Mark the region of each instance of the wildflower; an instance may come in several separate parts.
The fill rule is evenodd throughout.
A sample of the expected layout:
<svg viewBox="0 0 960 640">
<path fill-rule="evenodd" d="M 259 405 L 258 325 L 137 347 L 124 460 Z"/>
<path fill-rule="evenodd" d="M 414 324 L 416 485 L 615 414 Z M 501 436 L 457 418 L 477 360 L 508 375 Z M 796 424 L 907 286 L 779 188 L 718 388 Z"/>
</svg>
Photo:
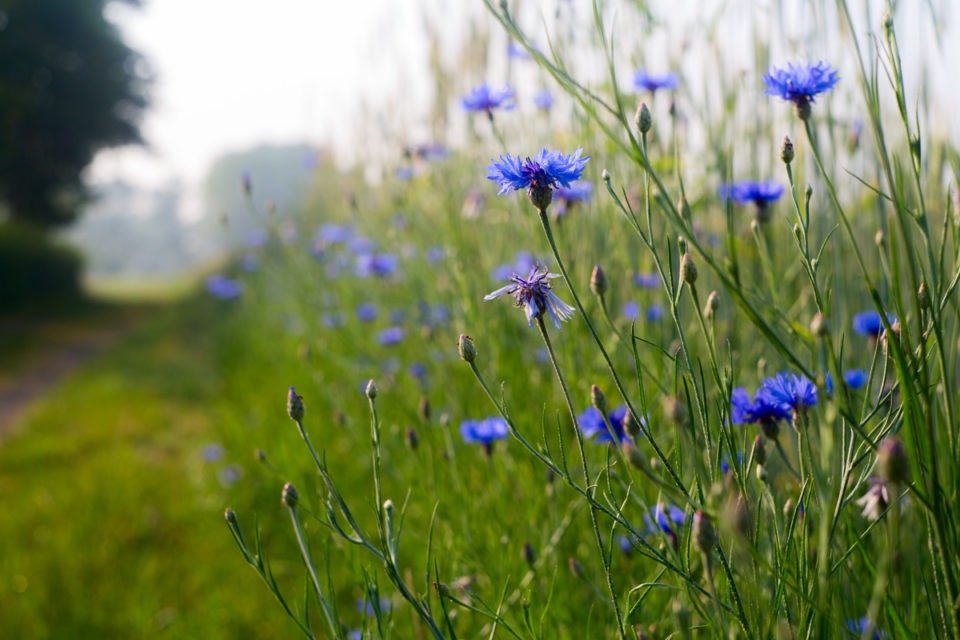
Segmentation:
<svg viewBox="0 0 960 640">
<path fill-rule="evenodd" d="M 461 103 L 464 109 L 468 111 L 485 111 L 491 119 L 493 116 L 493 109 L 498 108 L 509 110 L 515 106 L 514 98 L 515 94 L 514 90 L 508 86 L 498 90 L 491 89 L 488 84 L 483 84 L 478 87 L 472 89 L 469 95 L 461 97 Z"/>
<path fill-rule="evenodd" d="M 403 182 L 407 182 L 411 180 L 414 176 L 414 172 L 412 168 L 405 166 L 400 166 L 395 170 L 395 175 L 397 179 Z"/>
<path fill-rule="evenodd" d="M 651 322 L 654 322 L 662 319 L 664 312 L 663 306 L 660 304 L 654 304 L 647 308 L 645 315 L 646 319 Z"/>
<path fill-rule="evenodd" d="M 383 330 L 378 333 L 377 338 L 379 344 L 386 346 L 397 344 L 402 341 L 405 336 L 405 330 L 401 327 L 394 326 Z"/>
<path fill-rule="evenodd" d="M 292 509 L 297 506 L 299 499 L 299 495 L 296 489 L 291 483 L 287 482 L 284 486 L 282 492 L 282 504 Z"/>
<path fill-rule="evenodd" d="M 545 146 L 536 157 L 523 160 L 518 156 L 504 155 L 499 156 L 499 162 L 493 160 L 488 167 L 488 179 L 497 182 L 500 187 L 499 196 L 511 190 L 526 189 L 534 205 L 543 211 L 551 203 L 553 190 L 560 187 L 570 187 L 572 183 L 581 178 L 588 157 L 581 158 L 583 151 L 581 147 L 573 154 L 565 155 L 559 151 L 548 151 Z"/>
<path fill-rule="evenodd" d="M 220 460 L 224 454 L 224 449 L 222 445 L 218 443 L 211 443 L 204 446 L 202 450 L 202 456 L 205 462 L 210 463 L 214 463 Z"/>
<path fill-rule="evenodd" d="M 796 65 L 788 64 L 786 68 L 771 68 L 763 78 L 767 87 L 766 94 L 779 97 L 794 104 L 797 116 L 803 120 L 808 119 L 810 114 L 810 104 L 815 101 L 815 96 L 831 89 L 836 85 L 839 79 L 838 72 L 825 62 L 821 61 L 815 64 L 805 63 Z"/>
<path fill-rule="evenodd" d="M 430 265 L 435 264 L 443 259 L 446 255 L 445 247 L 435 246 L 428 249 L 425 254 L 425 258 Z"/>
<path fill-rule="evenodd" d="M 742 386 L 733 390 L 731 398 L 731 419 L 734 424 L 750 424 L 755 423 L 759 425 L 765 436 L 775 440 L 779 434 L 778 422 L 791 417 L 789 408 L 779 403 L 771 402 L 769 398 L 758 393 L 755 402 L 751 400 L 750 396 Z"/>
<path fill-rule="evenodd" d="M 497 416 L 493 416 L 482 420 L 468 420 L 461 423 L 460 430 L 462 438 L 466 443 L 479 444 L 483 446 L 488 455 L 492 452 L 492 446 L 495 441 L 506 438 L 509 433 L 509 428 L 505 420 L 501 417 Z"/>
<path fill-rule="evenodd" d="M 652 127 L 652 116 L 646 104 L 642 102 L 639 106 L 635 114 L 634 123 L 638 130 L 643 134 L 649 132 Z"/>
<path fill-rule="evenodd" d="M 381 597 L 378 602 L 371 601 L 365 598 L 359 598 L 356 602 L 356 608 L 358 612 L 363 612 L 368 616 L 373 617 L 377 608 L 381 613 L 386 613 L 392 611 L 392 602 L 389 598 Z"/>
<path fill-rule="evenodd" d="M 321 315 L 321 322 L 325 328 L 338 328 L 344 326 L 346 323 L 346 317 L 344 313 L 340 312 L 335 312 L 333 313 L 325 313 Z"/>
<path fill-rule="evenodd" d="M 559 217 L 565 214 L 574 206 L 580 202 L 586 203 L 591 201 L 594 186 L 592 182 L 588 181 L 580 181 L 568 187 L 562 187 L 555 189 L 553 196 L 559 203 L 555 211 L 555 216 Z"/>
<path fill-rule="evenodd" d="M 791 410 L 795 413 L 802 412 L 807 406 L 816 406 L 818 402 L 816 385 L 804 375 L 787 374 L 781 372 L 770 378 L 764 379 L 757 393 L 757 399 L 762 398 L 770 404 L 779 404 L 786 410 Z"/>
<path fill-rule="evenodd" d="M 846 385 L 855 390 L 860 389 L 866 382 L 866 372 L 862 369 L 850 369 L 843 373 L 844 381 Z M 825 377 L 825 388 L 828 394 L 832 394 L 834 389 L 834 381 L 832 375 L 828 372 Z"/>
<path fill-rule="evenodd" d="M 377 316 L 378 311 L 376 305 L 372 303 L 362 303 L 356 307 L 355 312 L 358 320 L 365 322 L 373 321 Z"/>
<path fill-rule="evenodd" d="M 903 442 L 896 436 L 887 436 L 880 445 L 877 455 L 877 467 L 881 477 L 889 483 L 896 485 L 906 482 L 910 475 L 910 467 L 905 448 Z"/>
<path fill-rule="evenodd" d="M 637 320 L 639 318 L 641 309 L 638 303 L 634 301 L 628 301 L 621 306 L 621 311 L 626 318 L 631 321 Z"/>
<path fill-rule="evenodd" d="M 784 191 L 784 187 L 776 181 L 755 182 L 751 181 L 743 181 L 727 185 L 721 185 L 720 194 L 723 199 L 730 198 L 740 205 L 751 203 L 755 204 L 758 209 L 763 208 L 779 199 Z"/>
<path fill-rule="evenodd" d="M 869 618 L 865 615 L 857 620 L 849 619 L 847 621 L 847 628 L 852 631 L 860 637 L 870 629 L 872 628 L 874 632 L 871 637 L 870 635 L 871 640 L 883 640 L 886 638 L 886 634 L 880 632 L 880 630 L 876 628 L 876 625 L 871 625 Z"/>
<path fill-rule="evenodd" d="M 883 324 L 880 314 L 874 310 L 868 310 L 855 315 L 853 319 L 853 329 L 858 334 L 875 338 L 883 331 Z M 888 323 L 892 325 L 897 319 L 895 315 L 887 313 Z"/>
<path fill-rule="evenodd" d="M 255 272 L 258 268 L 258 261 L 256 256 L 252 254 L 248 253 L 241 257 L 240 266 L 244 271 L 249 272 Z"/>
<path fill-rule="evenodd" d="M 513 41 L 511 41 L 508 46 L 507 52 L 509 57 L 514 59 L 527 60 L 532 59 L 532 55 L 524 48 Z"/>
<path fill-rule="evenodd" d="M 499 265 L 492 273 L 493 279 L 498 280 L 509 280 L 514 273 L 521 273 L 528 272 L 538 263 L 530 252 L 524 251 L 517 251 L 513 265 L 507 263 Z"/>
<path fill-rule="evenodd" d="M 471 337 L 464 335 L 460 335 L 458 343 L 458 351 L 461 358 L 466 362 L 471 363 L 475 361 L 477 353 L 476 348 Z"/>
<path fill-rule="evenodd" d="M 652 289 L 659 288 L 660 284 L 660 279 L 658 273 L 642 273 L 638 272 L 634 274 L 633 279 L 635 286 L 642 288 L 650 288 Z"/>
<path fill-rule="evenodd" d="M 676 535 L 672 527 L 681 527 L 685 521 L 685 512 L 681 509 L 675 506 L 661 502 L 655 506 L 652 512 L 644 515 L 644 519 L 647 524 L 650 533 L 656 533 L 658 530 L 669 535 Z"/>
<path fill-rule="evenodd" d="M 548 89 L 543 89 L 534 95 L 533 101 L 537 108 L 544 111 L 548 111 L 552 107 L 555 102 L 553 94 Z"/>
<path fill-rule="evenodd" d="M 372 254 L 377 250 L 377 242 L 371 238 L 365 237 L 351 237 L 346 242 L 349 250 L 355 255 L 360 256 Z"/>
<path fill-rule="evenodd" d="M 656 91 L 662 89 L 675 89 L 678 85 L 678 76 L 674 73 L 667 73 L 660 75 L 651 75 L 645 70 L 639 70 L 635 73 L 634 80 L 634 86 L 638 92 L 645 90 L 655 94 Z"/>
<path fill-rule="evenodd" d="M 427 162 L 441 160 L 447 158 L 450 154 L 447 148 L 443 145 L 439 143 L 428 143 L 415 146 L 411 153 L 416 157 Z"/>
<path fill-rule="evenodd" d="M 525 279 L 515 273 L 511 276 L 513 283 L 492 292 L 484 297 L 485 302 L 508 294 L 515 297 L 517 307 L 523 307 L 531 328 L 534 318 L 541 318 L 545 311 L 556 328 L 560 329 L 562 321 L 568 320 L 576 310 L 558 298 L 553 292 L 549 283 L 550 279 L 561 277 L 557 274 L 549 273 L 545 267 L 540 268 L 535 264 Z"/>
<path fill-rule="evenodd" d="M 243 291 L 243 284 L 220 274 L 216 274 L 209 277 L 206 281 L 206 288 L 208 292 L 218 298 L 225 300 L 233 299 L 241 295 Z"/>
<path fill-rule="evenodd" d="M 873 475 L 869 480 L 871 486 L 863 496 L 855 502 L 863 508 L 862 515 L 869 520 L 876 521 L 886 509 L 890 503 L 890 496 L 888 486 L 885 480 L 884 480 Z"/>
<path fill-rule="evenodd" d="M 602 414 L 596 407 L 590 407 L 576 417 L 583 437 L 592 438 L 594 442 L 599 444 L 608 443 L 613 441 Z M 607 418 L 614 434 L 621 445 L 628 441 L 629 437 L 625 430 L 625 418 L 627 414 L 626 406 L 621 405 L 608 414 Z"/>
<path fill-rule="evenodd" d="M 356 259 L 356 267 L 355 274 L 359 277 L 364 278 L 374 275 L 379 277 L 383 277 L 394 273 L 398 267 L 398 258 L 392 254 L 386 253 L 381 254 L 366 254 L 358 255 Z"/>
<path fill-rule="evenodd" d="M 245 242 L 248 247 L 255 248 L 264 246 L 267 242 L 268 238 L 267 232 L 263 229 L 259 228 L 253 228 L 248 231 L 246 235 Z"/>
<path fill-rule="evenodd" d="M 353 231 L 351 227 L 347 225 L 323 224 L 318 228 L 317 235 L 318 242 L 324 245 L 345 244 L 353 237 Z"/>
</svg>

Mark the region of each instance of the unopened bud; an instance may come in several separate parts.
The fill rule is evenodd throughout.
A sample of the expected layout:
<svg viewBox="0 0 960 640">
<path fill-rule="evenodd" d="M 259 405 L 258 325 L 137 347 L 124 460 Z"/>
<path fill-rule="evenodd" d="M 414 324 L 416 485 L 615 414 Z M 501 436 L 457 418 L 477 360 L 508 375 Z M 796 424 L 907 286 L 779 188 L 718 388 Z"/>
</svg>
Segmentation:
<svg viewBox="0 0 960 640">
<path fill-rule="evenodd" d="M 406 444 L 411 450 L 415 450 L 418 448 L 420 440 L 416 430 L 410 425 L 405 432 L 405 440 Z"/>
<path fill-rule="evenodd" d="M 783 508 L 783 514 L 785 518 L 792 518 L 795 504 L 792 498 L 788 498 L 785 502 Z"/>
<path fill-rule="evenodd" d="M 365 392 L 367 397 L 372 400 L 376 398 L 378 393 L 378 388 L 374 380 L 370 379 L 366 386 Z"/>
<path fill-rule="evenodd" d="M 605 183 L 609 183 L 611 179 L 611 175 L 607 169 L 603 169 L 603 170 L 601 174 L 601 178 Z"/>
<path fill-rule="evenodd" d="M 608 404 L 607 399 L 601 389 L 596 385 L 591 385 L 591 403 L 602 415 L 606 416 L 608 412 Z"/>
<path fill-rule="evenodd" d="M 427 423 L 430 421 L 431 413 L 431 407 L 428 398 L 425 396 L 421 398 L 419 405 L 419 415 L 423 422 Z"/>
<path fill-rule="evenodd" d="M 888 436 L 880 445 L 877 455 L 877 463 L 879 474 L 891 484 L 903 484 L 910 478 L 910 468 L 904 444 L 897 436 Z"/>
<path fill-rule="evenodd" d="M 882 19 L 883 28 L 886 35 L 888 38 L 893 29 L 894 23 L 893 18 L 889 12 L 884 12 Z"/>
<path fill-rule="evenodd" d="M 923 311 L 929 308 L 929 296 L 925 282 L 920 284 L 918 291 L 918 301 L 920 306 Z"/>
<path fill-rule="evenodd" d="M 434 582 L 433 585 L 439 597 L 451 597 L 451 592 L 448 586 L 443 583 L 438 582 Z"/>
<path fill-rule="evenodd" d="M 528 541 L 523 544 L 523 556 L 528 565 L 533 566 L 536 560 L 536 554 L 530 542 Z"/>
<path fill-rule="evenodd" d="M 571 557 L 569 560 L 569 564 L 571 572 L 578 578 L 584 578 L 585 574 L 584 568 L 582 564 L 575 558 Z"/>
<path fill-rule="evenodd" d="M 687 253 L 687 242 L 684 236 L 678 236 L 678 244 L 679 252 L 681 256 Z"/>
<path fill-rule="evenodd" d="M 692 217 L 692 211 L 690 206 L 686 198 L 682 194 L 679 199 L 677 207 L 680 214 L 684 220 L 690 221 Z"/>
<path fill-rule="evenodd" d="M 623 424 L 624 428 L 629 435 L 634 438 L 638 437 L 641 431 L 641 422 L 637 420 L 632 411 L 627 410 L 623 419 Z"/>
<path fill-rule="evenodd" d="M 765 464 L 767 457 L 766 447 L 763 439 L 758 435 L 754 438 L 753 453 L 753 457 L 757 464 L 761 465 Z"/>
<path fill-rule="evenodd" d="M 599 297 L 603 297 L 607 290 L 608 286 L 607 280 L 605 274 L 599 264 L 596 264 L 592 272 L 590 282 L 590 287 L 594 294 Z"/>
<path fill-rule="evenodd" d="M 756 476 L 759 482 L 766 482 L 767 476 L 767 472 L 764 466 L 759 463 L 756 467 Z"/>
<path fill-rule="evenodd" d="M 625 440 L 623 444 L 623 451 L 626 458 L 630 465 L 639 470 L 645 470 L 645 462 L 643 458 L 643 455 L 639 448 L 629 440 Z"/>
<path fill-rule="evenodd" d="M 686 405 L 678 399 L 672 396 L 668 396 L 663 399 L 662 405 L 664 413 L 667 418 L 677 426 L 686 427 L 689 425 L 689 413 Z"/>
<path fill-rule="evenodd" d="M 780 159 L 786 164 L 790 164 L 793 160 L 795 156 L 795 151 L 793 143 L 788 136 L 784 136 L 780 148 Z"/>
<path fill-rule="evenodd" d="M 265 453 L 261 448 L 260 450 L 259 448 L 255 450 L 255 455 L 259 462 L 263 463 L 267 463 L 267 458 Z"/>
<path fill-rule="evenodd" d="M 649 132 L 652 127 L 652 118 L 649 109 L 645 103 L 641 103 L 638 108 L 635 115 L 635 124 L 642 134 Z"/>
<path fill-rule="evenodd" d="M 299 496 L 297 491 L 291 483 L 287 482 L 284 486 L 282 492 L 282 504 L 292 509 L 296 507 L 299 500 Z"/>
<path fill-rule="evenodd" d="M 461 335 L 458 344 L 459 356 L 466 362 L 471 363 L 475 361 L 477 352 L 472 339 L 469 336 Z"/>
<path fill-rule="evenodd" d="M 825 317 L 821 312 L 817 312 L 813 317 L 810 324 L 810 332 L 817 336 L 825 336 L 828 332 L 827 322 Z"/>
<path fill-rule="evenodd" d="M 876 245 L 879 247 L 883 247 L 885 243 L 885 235 L 882 229 L 876 232 L 874 240 Z"/>
<path fill-rule="evenodd" d="M 698 275 L 697 267 L 689 253 L 684 253 L 681 260 L 680 269 L 681 278 L 690 285 L 692 285 L 696 282 Z"/>
<path fill-rule="evenodd" d="M 230 508 L 226 508 L 224 514 L 226 522 L 232 527 L 238 526 L 238 520 L 235 512 Z"/>
<path fill-rule="evenodd" d="M 710 291 L 712 292 L 708 295 L 706 307 L 709 313 L 713 313 L 717 311 L 719 307 L 719 294 L 715 291 Z"/>
<path fill-rule="evenodd" d="M 716 542 L 716 534 L 709 517 L 701 511 L 697 510 L 693 516 L 692 533 L 692 543 L 695 549 L 700 552 L 706 554 L 712 550 Z"/>
<path fill-rule="evenodd" d="M 301 396 L 296 393 L 294 387 L 292 386 L 288 389 L 287 406 L 287 411 L 290 418 L 297 422 L 303 421 L 305 411 Z"/>
</svg>

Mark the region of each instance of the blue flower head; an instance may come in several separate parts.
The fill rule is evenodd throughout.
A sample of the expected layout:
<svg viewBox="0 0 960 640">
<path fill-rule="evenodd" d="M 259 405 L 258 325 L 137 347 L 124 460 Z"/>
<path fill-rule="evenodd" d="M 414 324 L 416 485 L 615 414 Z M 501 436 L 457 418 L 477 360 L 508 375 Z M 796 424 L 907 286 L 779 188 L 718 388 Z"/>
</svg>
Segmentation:
<svg viewBox="0 0 960 640">
<path fill-rule="evenodd" d="M 844 372 L 843 376 L 845 384 L 853 390 L 859 389 L 865 385 L 867 378 L 866 372 L 862 369 L 852 369 Z M 828 372 L 825 377 L 825 389 L 827 393 L 832 395 L 834 388 L 834 381 L 832 375 Z"/>
<path fill-rule="evenodd" d="M 461 103 L 464 109 L 468 111 L 484 111 L 492 118 L 493 109 L 498 108 L 509 110 L 515 106 L 514 98 L 515 94 L 514 90 L 508 86 L 498 90 L 491 89 L 490 85 L 484 84 L 475 88 L 466 96 L 461 97 Z"/>
<path fill-rule="evenodd" d="M 744 387 L 737 387 L 733 392 L 731 398 L 731 419 L 734 424 L 758 424 L 765 435 L 769 438 L 775 440 L 779 434 L 779 428 L 778 423 L 782 420 L 790 419 L 791 412 L 789 407 L 777 402 L 773 402 L 766 395 L 758 393 L 754 402 Z"/>
<path fill-rule="evenodd" d="M 866 336 L 875 338 L 883 332 L 883 324 L 880 314 L 874 310 L 868 310 L 855 315 L 853 319 L 853 328 L 856 333 Z M 896 316 L 888 313 L 887 316 L 888 323 L 891 325 L 897 321 Z"/>
<path fill-rule="evenodd" d="M 622 305 L 621 311 L 626 318 L 631 321 L 637 320 L 639 318 L 641 310 L 639 304 L 635 301 L 628 301 Z"/>
<path fill-rule="evenodd" d="M 742 205 L 753 203 L 759 208 L 763 208 L 779 199 L 784 191 L 784 187 L 779 183 L 775 181 L 756 182 L 750 181 L 743 181 L 727 185 L 721 185 L 720 194 L 723 199 L 732 198 L 736 204 Z"/>
<path fill-rule="evenodd" d="M 577 202 L 591 202 L 594 186 L 592 182 L 584 180 L 575 183 L 569 187 L 561 187 L 554 190 L 554 197 L 559 203 L 555 211 L 555 215 L 562 216 L 574 206 Z"/>
<path fill-rule="evenodd" d="M 804 375 L 787 374 L 781 372 L 770 378 L 764 379 L 756 395 L 760 399 L 772 405 L 778 404 L 794 413 L 801 412 L 810 406 L 816 406 L 818 402 L 817 386 Z"/>
<path fill-rule="evenodd" d="M 592 406 L 577 416 L 577 422 L 584 437 L 593 439 L 593 442 L 600 444 L 613 442 L 610 433 L 600 411 Z M 607 418 L 614 434 L 621 445 L 631 439 L 625 430 L 625 418 L 627 414 L 627 406 L 621 405 L 610 413 Z"/>
<path fill-rule="evenodd" d="M 365 322 L 369 322 L 376 319 L 378 311 L 376 305 L 372 303 L 362 303 L 356 307 L 355 312 L 356 315 L 359 320 Z"/>
<path fill-rule="evenodd" d="M 656 303 L 647 308 L 645 315 L 646 319 L 651 322 L 656 322 L 663 318 L 664 311 L 663 307 L 660 303 Z"/>
<path fill-rule="evenodd" d="M 554 105 L 555 101 L 553 94 L 548 89 L 544 89 L 537 92 L 534 96 L 533 101 L 537 108 L 544 111 L 548 111 Z"/>
<path fill-rule="evenodd" d="M 661 283 L 659 275 L 653 272 L 647 273 L 636 272 L 633 277 L 633 282 L 637 287 L 654 289 L 659 288 Z"/>
<path fill-rule="evenodd" d="M 523 160 L 518 156 L 501 155 L 498 162 L 492 160 L 488 168 L 488 179 L 497 182 L 500 188 L 498 196 L 512 190 L 526 189 L 534 205 L 541 209 L 546 209 L 552 199 L 553 191 L 560 187 L 570 188 L 572 183 L 582 177 L 588 157 L 581 157 L 583 151 L 580 147 L 574 154 L 565 155 L 559 151 L 549 151 L 544 147 L 537 156 Z"/>
<path fill-rule="evenodd" d="M 664 503 L 658 503 L 654 508 L 651 513 L 643 515 L 646 522 L 650 533 L 656 533 L 658 530 L 669 535 L 677 535 L 673 528 L 682 526 L 685 521 L 685 514 L 683 510 L 673 505 Z"/>
<path fill-rule="evenodd" d="M 508 46 L 507 52 L 509 57 L 514 59 L 527 60 L 532 59 L 533 56 L 523 47 L 513 41 L 511 41 Z"/>
<path fill-rule="evenodd" d="M 654 93 L 660 89 L 675 89 L 678 85 L 678 76 L 674 73 L 667 73 L 660 75 L 651 75 L 645 70 L 638 70 L 634 77 L 634 86 L 638 92 L 645 90 Z"/>
<path fill-rule="evenodd" d="M 405 336 L 406 332 L 402 327 L 398 327 L 390 327 L 379 332 L 377 338 L 379 344 L 386 346 L 395 345 L 402 341 Z"/>
<path fill-rule="evenodd" d="M 493 443 L 497 440 L 506 438 L 510 432 L 505 420 L 498 415 L 481 420 L 468 420 L 461 423 L 460 430 L 463 440 L 467 443 L 482 445 L 488 455 L 492 453 Z"/>
<path fill-rule="evenodd" d="M 808 119 L 810 114 L 810 104 L 815 101 L 815 96 L 833 88 L 839 80 L 838 72 L 825 62 L 821 61 L 814 64 L 806 63 L 796 65 L 788 64 L 786 68 L 771 68 L 763 78 L 767 87 L 766 94 L 776 96 L 793 103 L 798 117 L 804 120 Z"/>
<path fill-rule="evenodd" d="M 206 288 L 208 292 L 214 296 L 223 300 L 229 300 L 240 296 L 243 291 L 243 285 L 239 281 L 230 279 L 221 274 L 216 274 L 207 278 L 206 283 Z"/>
<path fill-rule="evenodd" d="M 870 625 L 868 616 L 864 616 L 857 620 L 849 619 L 847 621 L 847 625 L 848 629 L 856 634 L 856 637 L 862 637 L 862 634 L 867 631 Z M 887 637 L 885 633 L 883 633 L 874 625 L 874 632 L 870 640 L 883 640 Z"/>
<path fill-rule="evenodd" d="M 512 283 L 494 291 L 484 297 L 485 302 L 509 294 L 515 298 L 517 308 L 523 306 L 530 328 L 534 318 L 540 318 L 545 313 L 549 316 L 556 328 L 560 329 L 562 321 L 568 320 L 573 314 L 575 309 L 558 298 L 552 291 L 549 280 L 561 276 L 557 274 L 549 273 L 545 267 L 541 269 L 538 265 L 534 265 L 526 278 L 520 276 L 515 273 L 511 276 Z"/>
</svg>

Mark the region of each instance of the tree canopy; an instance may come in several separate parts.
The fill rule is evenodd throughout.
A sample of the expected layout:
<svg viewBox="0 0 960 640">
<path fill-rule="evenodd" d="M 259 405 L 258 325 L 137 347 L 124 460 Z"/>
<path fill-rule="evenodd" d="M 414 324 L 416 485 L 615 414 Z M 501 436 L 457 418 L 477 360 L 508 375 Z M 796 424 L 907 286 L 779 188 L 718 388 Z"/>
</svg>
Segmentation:
<svg viewBox="0 0 960 640">
<path fill-rule="evenodd" d="M 0 0 L 0 200 L 11 218 L 47 228 L 72 222 L 87 196 L 82 174 L 99 150 L 109 147 L 141 142 L 139 124 L 148 102 L 149 75 L 143 58 L 124 42 L 116 26 L 103 13 L 110 0 Z M 138 4 L 137 0 L 128 0 L 126 4 Z"/>
</svg>

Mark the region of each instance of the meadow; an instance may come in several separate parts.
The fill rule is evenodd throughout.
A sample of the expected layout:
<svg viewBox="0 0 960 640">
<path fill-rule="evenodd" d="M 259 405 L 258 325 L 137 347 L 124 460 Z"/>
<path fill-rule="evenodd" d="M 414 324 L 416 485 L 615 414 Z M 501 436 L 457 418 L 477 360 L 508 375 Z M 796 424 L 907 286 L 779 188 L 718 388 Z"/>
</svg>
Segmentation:
<svg viewBox="0 0 960 640">
<path fill-rule="evenodd" d="M 400 140 L 380 183 L 321 162 L 311 196 L 293 212 L 263 206 L 255 175 L 237 177 L 249 205 L 230 222 L 255 228 L 229 267 L 206 278 L 203 291 L 152 319 L 122 346 L 34 409 L 27 426 L 0 443 L 0 494 L 6 507 L 0 615 L 12 637 L 93 636 L 392 638 L 960 638 L 957 417 L 960 255 L 956 196 L 960 156 L 936 124 L 945 106 L 905 77 L 894 10 L 868 4 L 864 19 L 840 3 L 815 3 L 816 15 L 792 41 L 756 27 L 745 46 L 748 69 L 724 71 L 723 26 L 710 22 L 684 46 L 704 54 L 696 71 L 642 68 L 645 38 L 613 39 L 632 27 L 656 43 L 664 28 L 644 4 L 573 9 L 563 2 L 547 18 L 489 3 L 488 46 L 505 45 L 486 75 L 513 79 L 514 90 L 467 82 L 445 97 L 465 124 L 467 143 Z M 783 2 L 766 18 L 786 30 L 795 7 Z"/>
</svg>

